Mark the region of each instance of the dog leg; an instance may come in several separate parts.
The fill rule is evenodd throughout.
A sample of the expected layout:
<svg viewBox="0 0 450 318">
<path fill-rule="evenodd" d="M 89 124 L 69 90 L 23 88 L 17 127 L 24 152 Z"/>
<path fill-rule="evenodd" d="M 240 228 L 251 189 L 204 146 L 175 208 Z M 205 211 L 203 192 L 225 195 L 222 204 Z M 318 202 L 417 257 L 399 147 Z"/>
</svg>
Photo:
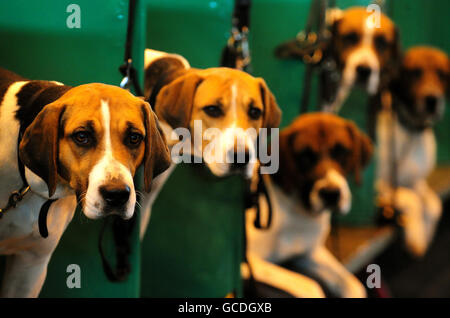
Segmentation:
<svg viewBox="0 0 450 318">
<path fill-rule="evenodd" d="M 423 206 L 423 212 L 422 217 L 424 224 L 425 234 L 427 242 L 427 245 L 429 245 L 433 239 L 437 225 L 440 219 L 442 212 L 442 203 L 440 199 L 436 193 L 431 189 L 425 180 L 421 180 L 416 183 L 414 188 L 422 200 Z"/>
<path fill-rule="evenodd" d="M 314 276 L 319 278 L 324 285 L 334 294 L 340 297 L 347 298 L 362 298 L 366 297 L 366 290 L 362 283 L 339 262 L 323 245 L 313 250 L 307 262 L 308 266 L 306 270 Z"/>
<path fill-rule="evenodd" d="M 416 192 L 408 188 L 400 187 L 395 192 L 394 200 L 395 206 L 401 213 L 401 224 L 404 230 L 406 247 L 414 256 L 419 257 L 423 256 L 425 254 L 427 247 L 427 241 L 425 227 L 423 219 L 423 206 L 422 201 Z"/>
<path fill-rule="evenodd" d="M 302 275 L 288 270 L 272 263 L 266 261 L 252 253 L 248 253 L 248 260 L 252 269 L 255 280 L 277 288 L 289 293 L 295 297 L 302 298 L 323 298 L 324 294 L 320 286 L 314 280 Z M 242 275 L 245 279 L 249 277 L 249 271 L 247 267 L 243 266 L 241 268 Z"/>
<path fill-rule="evenodd" d="M 37 255 L 32 251 L 25 251 L 17 254 L 8 256 L 6 262 L 6 267 L 0 297 L 21 298 L 37 297 L 43 285 L 46 275 L 47 267 L 51 254 L 41 255 Z"/>
<path fill-rule="evenodd" d="M 150 193 L 144 195 L 142 202 L 141 214 L 140 231 L 140 239 L 142 240 L 144 236 L 150 219 L 152 206 L 162 188 L 173 171 L 176 165 L 172 163 L 170 167 L 164 172 L 155 178 L 152 182 L 152 188 Z"/>
</svg>

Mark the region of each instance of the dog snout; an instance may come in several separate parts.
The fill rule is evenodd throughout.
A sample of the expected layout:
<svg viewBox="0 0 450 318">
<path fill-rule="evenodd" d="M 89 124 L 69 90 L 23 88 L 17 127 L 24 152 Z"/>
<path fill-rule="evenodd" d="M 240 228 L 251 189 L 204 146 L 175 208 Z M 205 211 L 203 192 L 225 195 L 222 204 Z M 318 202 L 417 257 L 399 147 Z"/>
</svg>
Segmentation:
<svg viewBox="0 0 450 318">
<path fill-rule="evenodd" d="M 356 67 L 357 76 L 357 80 L 364 83 L 367 82 L 372 72 L 371 68 L 365 65 L 360 65 Z"/>
<path fill-rule="evenodd" d="M 130 196 L 131 191 L 129 185 L 119 185 L 113 184 L 111 185 L 105 185 L 99 188 L 100 193 L 106 204 L 111 207 L 121 207 L 125 205 L 128 201 Z"/>
<path fill-rule="evenodd" d="M 424 97 L 425 103 L 425 109 L 428 114 L 435 114 L 437 110 L 438 102 L 438 97 L 434 95 L 428 95 Z"/>
<path fill-rule="evenodd" d="M 234 150 L 230 151 L 228 154 L 228 156 L 232 164 L 232 167 L 237 170 L 242 169 L 243 169 L 247 166 L 250 161 L 250 153 L 248 149 L 243 150 L 245 151 L 238 152 Z"/>
<path fill-rule="evenodd" d="M 341 196 L 341 193 L 339 189 L 334 187 L 327 187 L 319 190 L 319 196 L 323 202 L 326 207 L 333 208 L 337 207 Z"/>
</svg>

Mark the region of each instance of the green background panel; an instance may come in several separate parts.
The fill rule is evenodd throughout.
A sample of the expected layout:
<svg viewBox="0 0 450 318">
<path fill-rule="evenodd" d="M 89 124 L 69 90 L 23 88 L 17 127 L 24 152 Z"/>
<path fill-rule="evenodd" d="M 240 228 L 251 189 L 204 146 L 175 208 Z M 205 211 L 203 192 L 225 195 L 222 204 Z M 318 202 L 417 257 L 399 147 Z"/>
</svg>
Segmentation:
<svg viewBox="0 0 450 318">
<path fill-rule="evenodd" d="M 128 11 L 128 1 L 122 0 L 95 1 L 83 0 L 76 0 L 81 10 L 81 29 L 69 29 L 66 25 L 66 20 L 69 15 L 66 11 L 67 6 L 75 1 L 35 0 L 0 1 L 0 37 L 2 41 L 2 48 L 0 52 L 0 66 L 14 71 L 27 78 L 57 80 L 69 85 L 77 85 L 92 82 L 100 82 L 117 85 L 122 78 L 117 68 L 123 63 L 124 45 L 126 35 Z M 102 221 L 87 220 L 78 210 L 49 263 L 47 278 L 40 297 L 139 297 L 140 273 L 140 254 L 138 232 L 137 226 L 131 240 L 133 245 L 131 258 L 132 272 L 126 281 L 121 283 L 110 283 L 103 272 L 97 246 L 99 233 Z M 134 50 L 137 69 L 143 69 L 144 29 L 145 10 L 139 9 L 137 16 Z M 66 284 L 66 269 L 69 264 L 79 264 L 81 269 L 81 289 L 67 289 Z M 104 242 L 105 252 L 109 260 L 114 261 L 114 250 L 110 231 L 106 232 Z"/>
<path fill-rule="evenodd" d="M 233 177 L 218 179 L 205 172 L 206 168 L 189 164 L 180 164 L 174 171 L 155 203 L 153 208 L 151 220 L 142 245 L 142 297 L 224 297 L 231 292 L 241 296 L 242 289 L 240 278 L 240 263 L 242 259 L 243 225 L 243 184 L 240 177 Z"/>
</svg>

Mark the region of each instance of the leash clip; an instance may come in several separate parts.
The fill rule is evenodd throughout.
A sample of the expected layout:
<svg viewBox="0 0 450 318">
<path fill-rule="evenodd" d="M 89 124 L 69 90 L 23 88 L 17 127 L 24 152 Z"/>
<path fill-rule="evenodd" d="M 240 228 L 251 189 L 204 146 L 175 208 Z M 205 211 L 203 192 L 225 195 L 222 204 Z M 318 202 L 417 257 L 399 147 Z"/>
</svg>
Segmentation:
<svg viewBox="0 0 450 318">
<path fill-rule="evenodd" d="M 31 188 L 28 186 L 26 186 L 17 191 L 12 192 L 10 196 L 8 201 L 8 205 L 13 208 L 16 208 L 17 205 L 23 198 L 29 190 Z"/>
<path fill-rule="evenodd" d="M 236 68 L 244 71 L 249 66 L 251 61 L 248 40 L 248 34 L 249 32 L 248 27 L 244 26 L 241 31 L 237 27 L 233 27 L 232 29 L 230 38 L 228 40 L 228 47 L 235 51 L 237 55 L 236 60 Z"/>
</svg>

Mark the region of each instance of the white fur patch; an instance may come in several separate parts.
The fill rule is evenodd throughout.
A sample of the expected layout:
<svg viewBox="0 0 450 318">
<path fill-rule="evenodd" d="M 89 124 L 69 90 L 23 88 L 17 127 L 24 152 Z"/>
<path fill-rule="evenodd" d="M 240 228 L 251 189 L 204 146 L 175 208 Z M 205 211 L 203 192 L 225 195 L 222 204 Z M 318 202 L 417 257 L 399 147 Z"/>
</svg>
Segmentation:
<svg viewBox="0 0 450 318">
<path fill-rule="evenodd" d="M 118 179 L 123 181 L 130 189 L 130 197 L 126 206 L 125 213 L 122 217 L 128 220 L 133 214 L 136 201 L 136 195 L 134 185 L 133 178 L 129 170 L 122 164 L 114 158 L 112 149 L 110 125 L 110 114 L 108 102 L 101 100 L 101 110 L 104 133 L 101 143 L 103 146 L 103 156 L 93 168 L 89 176 L 89 182 L 88 189 L 86 194 L 84 212 L 87 217 L 95 219 L 103 216 L 103 212 L 105 204 L 99 190 L 100 187 L 106 185 L 111 179 Z"/>
<path fill-rule="evenodd" d="M 155 50 L 151 49 L 146 49 L 145 52 L 145 60 L 144 65 L 146 69 L 150 64 L 159 59 L 165 57 L 172 57 L 177 59 L 181 61 L 186 69 L 190 69 L 190 65 L 188 61 L 182 56 L 177 54 L 173 54 Z"/>
<path fill-rule="evenodd" d="M 234 152 L 236 145 L 238 155 L 237 160 L 241 160 L 239 153 L 244 153 L 245 149 L 249 151 L 250 159 L 246 167 L 244 174 L 247 178 L 251 178 L 256 160 L 256 148 L 257 132 L 251 129 L 245 130 L 238 126 L 238 100 L 239 94 L 237 85 L 233 84 L 231 87 L 231 103 L 229 112 L 232 118 L 232 123 L 225 130 L 220 132 L 214 141 L 214 151 L 208 153 L 207 149 L 204 149 L 203 155 L 208 166 L 215 175 L 220 176 L 224 176 L 230 172 L 230 167 L 233 162 L 234 157 L 230 158 L 230 153 Z M 212 135 L 211 139 L 215 137 Z"/>
<path fill-rule="evenodd" d="M 363 37 L 360 46 L 351 53 L 348 57 L 344 71 L 342 81 L 344 86 L 353 86 L 356 79 L 356 69 L 360 64 L 368 67 L 372 70 L 366 87 L 367 91 L 370 95 L 374 95 L 378 90 L 380 75 L 380 63 L 374 48 L 374 27 L 369 24 L 366 19 L 363 26 Z M 370 17 L 366 18 L 370 20 Z"/>
</svg>

